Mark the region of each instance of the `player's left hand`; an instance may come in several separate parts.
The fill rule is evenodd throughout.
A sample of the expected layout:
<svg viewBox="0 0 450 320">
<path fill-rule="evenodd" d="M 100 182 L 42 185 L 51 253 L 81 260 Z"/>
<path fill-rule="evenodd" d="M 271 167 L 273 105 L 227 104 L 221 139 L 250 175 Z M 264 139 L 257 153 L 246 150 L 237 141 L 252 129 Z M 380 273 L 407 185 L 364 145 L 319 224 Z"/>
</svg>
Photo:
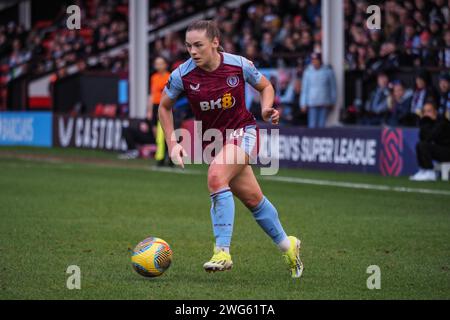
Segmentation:
<svg viewBox="0 0 450 320">
<path fill-rule="evenodd" d="M 262 110 L 262 117 L 264 121 L 271 121 L 272 124 L 277 124 L 279 123 L 280 115 L 279 111 L 276 109 L 272 107 L 270 108 L 266 108 Z"/>
<path fill-rule="evenodd" d="M 174 164 L 181 166 L 184 170 L 184 163 L 183 158 L 186 158 L 188 155 L 186 151 L 182 146 L 181 144 L 177 143 L 170 147 L 169 148 L 169 154 L 171 159 Z"/>
</svg>

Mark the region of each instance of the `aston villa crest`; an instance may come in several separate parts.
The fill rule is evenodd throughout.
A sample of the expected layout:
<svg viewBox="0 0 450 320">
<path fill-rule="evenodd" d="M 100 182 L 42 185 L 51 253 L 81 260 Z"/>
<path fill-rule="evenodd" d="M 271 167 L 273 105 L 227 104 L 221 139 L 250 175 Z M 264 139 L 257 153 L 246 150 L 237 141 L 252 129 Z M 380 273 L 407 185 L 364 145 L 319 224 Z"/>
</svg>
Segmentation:
<svg viewBox="0 0 450 320">
<path fill-rule="evenodd" d="M 236 87 L 239 83 L 239 77 L 235 75 L 231 76 L 230 75 L 227 79 L 227 83 L 229 87 Z"/>
</svg>

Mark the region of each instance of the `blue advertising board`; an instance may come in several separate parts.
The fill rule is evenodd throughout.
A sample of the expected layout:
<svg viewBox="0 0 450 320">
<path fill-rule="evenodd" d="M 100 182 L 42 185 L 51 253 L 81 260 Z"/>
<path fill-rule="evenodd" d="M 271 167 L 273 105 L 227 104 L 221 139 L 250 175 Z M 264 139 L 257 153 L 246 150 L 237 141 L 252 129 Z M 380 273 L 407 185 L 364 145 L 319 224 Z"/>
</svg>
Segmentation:
<svg viewBox="0 0 450 320">
<path fill-rule="evenodd" d="M 23 145 L 29 146 L 52 147 L 52 112 L 0 112 L 0 145 L 18 146 Z"/>
<path fill-rule="evenodd" d="M 359 127 L 353 127 L 310 129 L 302 127 L 284 127 L 272 126 L 266 123 L 260 123 L 260 134 L 259 139 L 260 155 L 271 157 L 275 154 L 279 161 L 280 167 L 305 168 L 339 171 L 349 171 L 369 173 L 376 173 L 387 176 L 397 176 L 414 174 L 418 168 L 415 147 L 418 141 L 418 128 L 402 128 L 380 127 L 375 128 Z M 70 146 L 79 147 L 77 142 L 83 141 L 83 146 L 95 147 L 98 143 L 100 147 L 104 144 L 115 150 L 123 150 L 120 130 L 109 135 L 99 134 L 109 138 L 104 141 L 95 139 L 98 135 L 98 131 L 91 131 L 90 119 L 78 119 L 75 126 L 69 122 L 61 127 L 64 123 L 63 118 L 53 120 L 52 112 L 0 112 L 0 145 L 21 145 L 46 147 L 57 146 L 67 146 L 61 141 L 66 141 Z M 105 128 L 128 126 L 127 119 L 105 119 Z M 272 129 L 279 129 L 277 143 L 273 146 Z M 92 122 L 95 129 L 95 121 L 99 122 L 98 128 L 102 128 L 102 119 L 93 119 Z M 277 149 L 277 153 L 271 154 L 273 148 Z M 106 126 L 107 121 L 111 121 L 111 126 Z M 116 141 L 114 149 L 111 141 Z M 58 139 L 53 139 L 53 132 Z M 84 127 L 82 139 L 80 135 Z M 84 123 L 86 127 L 79 125 Z"/>
<path fill-rule="evenodd" d="M 339 171 L 348 171 L 370 173 L 377 173 L 387 176 L 394 176 L 409 175 L 417 171 L 418 167 L 416 159 L 415 147 L 418 141 L 418 128 L 400 128 L 380 127 L 376 128 L 354 127 L 312 129 L 297 127 L 277 127 L 266 124 L 260 124 L 260 148 L 264 155 L 277 155 L 281 167 L 317 169 Z M 271 146 L 271 129 L 278 129 L 278 153 L 273 153 L 269 150 L 275 146 Z"/>
</svg>

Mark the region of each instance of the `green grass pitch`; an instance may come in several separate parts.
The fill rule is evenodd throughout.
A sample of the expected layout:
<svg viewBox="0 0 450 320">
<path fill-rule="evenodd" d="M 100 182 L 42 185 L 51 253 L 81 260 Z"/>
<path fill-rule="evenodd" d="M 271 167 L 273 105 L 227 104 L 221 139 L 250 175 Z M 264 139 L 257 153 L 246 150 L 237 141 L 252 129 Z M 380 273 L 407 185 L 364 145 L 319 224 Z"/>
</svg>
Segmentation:
<svg viewBox="0 0 450 320">
<path fill-rule="evenodd" d="M 0 299 L 450 299 L 450 195 L 385 191 L 272 181 L 259 177 L 264 193 L 276 206 L 287 233 L 300 236 L 302 240 L 305 271 L 301 280 L 291 279 L 278 250 L 258 226 L 247 209 L 237 199 L 232 251 L 234 267 L 230 272 L 210 274 L 203 271 L 202 265 L 212 254 L 213 242 L 205 167 L 188 166 L 189 174 L 150 170 L 151 162 L 141 160 L 126 162 L 113 161 L 115 154 L 92 151 L 24 148 L 0 148 Z M 173 264 L 163 276 L 153 279 L 142 278 L 131 269 L 129 249 L 149 235 L 164 238 L 174 250 Z M 314 179 L 450 191 L 450 183 L 413 183 L 404 178 L 389 178 L 371 175 L 283 169 L 277 175 Z M 81 290 L 66 289 L 67 268 L 72 264 L 81 268 Z M 381 272 L 381 289 L 369 290 L 366 285 L 369 265 L 379 265 Z"/>
</svg>

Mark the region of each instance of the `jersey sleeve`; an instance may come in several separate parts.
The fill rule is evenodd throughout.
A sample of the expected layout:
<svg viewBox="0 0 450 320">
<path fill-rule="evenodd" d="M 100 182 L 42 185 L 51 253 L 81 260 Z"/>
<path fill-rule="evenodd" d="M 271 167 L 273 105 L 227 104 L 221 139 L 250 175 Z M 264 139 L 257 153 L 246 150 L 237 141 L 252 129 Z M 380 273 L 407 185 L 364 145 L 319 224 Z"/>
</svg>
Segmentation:
<svg viewBox="0 0 450 320">
<path fill-rule="evenodd" d="M 242 58 L 242 67 L 245 81 L 249 83 L 249 84 L 253 86 L 258 85 L 262 77 L 262 75 L 257 69 L 251 61 L 243 57 Z"/>
<path fill-rule="evenodd" d="M 180 72 L 179 68 L 176 68 L 171 74 L 164 89 L 164 91 L 168 96 L 170 99 L 174 100 L 184 91 Z"/>
</svg>

